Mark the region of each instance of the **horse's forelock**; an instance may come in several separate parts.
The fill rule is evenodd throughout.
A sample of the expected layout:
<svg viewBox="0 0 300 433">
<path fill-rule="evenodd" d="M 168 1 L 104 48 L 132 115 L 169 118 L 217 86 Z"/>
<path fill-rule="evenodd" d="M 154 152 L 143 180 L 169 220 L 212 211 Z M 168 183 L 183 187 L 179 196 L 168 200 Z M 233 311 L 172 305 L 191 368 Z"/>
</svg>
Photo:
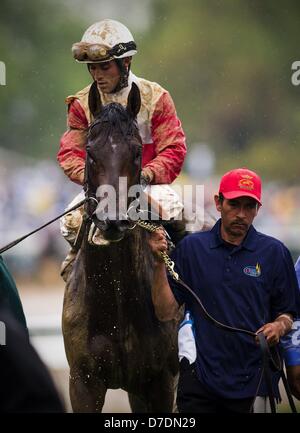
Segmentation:
<svg viewBox="0 0 300 433">
<path fill-rule="evenodd" d="M 115 103 L 111 103 L 105 106 L 104 106 L 102 111 L 100 115 L 94 121 L 90 126 L 90 130 L 95 129 L 93 128 L 98 127 L 97 130 L 101 127 L 103 127 L 103 124 L 107 124 L 113 127 L 113 126 L 118 125 L 123 122 L 130 124 L 132 123 L 132 120 L 128 114 L 126 110 L 121 104 Z"/>
<path fill-rule="evenodd" d="M 138 129 L 137 121 L 130 116 L 127 111 L 125 107 L 118 103 L 111 103 L 103 107 L 101 114 L 94 121 L 90 126 L 89 135 L 89 139 L 93 140 L 103 134 L 106 136 L 112 132 L 112 130 L 119 130 L 123 136 L 134 136 L 138 137 L 140 142 L 141 142 Z"/>
</svg>

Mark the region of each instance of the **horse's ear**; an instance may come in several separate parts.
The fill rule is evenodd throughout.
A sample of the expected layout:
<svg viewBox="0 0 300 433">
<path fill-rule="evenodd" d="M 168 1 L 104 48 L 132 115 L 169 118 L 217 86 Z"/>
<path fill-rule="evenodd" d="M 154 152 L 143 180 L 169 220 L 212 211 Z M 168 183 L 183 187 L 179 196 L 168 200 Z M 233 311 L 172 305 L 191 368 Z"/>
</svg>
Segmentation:
<svg viewBox="0 0 300 433">
<path fill-rule="evenodd" d="M 90 88 L 88 99 L 88 101 L 89 109 L 94 118 L 94 119 L 98 116 L 99 116 L 102 110 L 102 103 L 100 95 L 97 87 L 97 83 L 98 82 L 94 81 Z"/>
<path fill-rule="evenodd" d="M 132 118 L 136 118 L 137 115 L 140 110 L 141 104 L 141 100 L 140 91 L 137 85 L 133 82 L 132 85 L 131 89 L 128 96 L 127 105 L 127 111 L 130 115 Z"/>
</svg>

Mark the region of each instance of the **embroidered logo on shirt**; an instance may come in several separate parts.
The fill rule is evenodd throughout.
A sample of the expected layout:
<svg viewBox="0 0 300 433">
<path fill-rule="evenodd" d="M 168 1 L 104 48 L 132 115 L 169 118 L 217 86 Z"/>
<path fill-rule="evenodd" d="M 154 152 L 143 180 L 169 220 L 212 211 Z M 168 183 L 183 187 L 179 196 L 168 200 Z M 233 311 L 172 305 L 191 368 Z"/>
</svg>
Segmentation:
<svg viewBox="0 0 300 433">
<path fill-rule="evenodd" d="M 243 272 L 247 275 L 253 277 L 259 277 L 261 274 L 261 268 L 259 264 L 257 262 L 256 266 L 248 266 L 243 269 Z"/>
</svg>

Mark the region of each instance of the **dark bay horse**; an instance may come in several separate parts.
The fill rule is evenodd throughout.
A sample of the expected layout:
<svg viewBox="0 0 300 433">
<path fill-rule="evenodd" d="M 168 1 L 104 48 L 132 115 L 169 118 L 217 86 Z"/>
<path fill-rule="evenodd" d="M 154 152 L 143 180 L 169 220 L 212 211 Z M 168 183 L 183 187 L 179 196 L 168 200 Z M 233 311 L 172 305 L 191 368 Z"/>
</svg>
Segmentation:
<svg viewBox="0 0 300 433">
<path fill-rule="evenodd" d="M 129 223 L 117 212 L 116 217 L 101 218 L 101 212 L 96 212 L 102 199 L 95 199 L 99 186 L 110 185 L 119 193 L 119 176 L 125 177 L 129 186 L 139 183 L 142 145 L 135 119 L 140 109 L 141 101 L 138 87 L 134 83 L 128 97 L 127 108 L 114 102 L 103 107 L 95 82 L 91 87 L 89 98 L 89 106 L 94 119 L 90 127 L 87 148 L 85 189 L 88 196 L 94 198 L 88 202 L 85 210 L 87 216 L 92 218 L 106 240 L 115 241 L 105 246 L 93 246 L 87 241 L 91 220 L 87 222 L 82 243 L 66 286 L 63 311 L 63 331 L 66 353 L 70 368 L 70 396 L 73 410 L 77 412 L 94 412 L 102 410 L 107 389 L 122 388 L 128 392 L 131 407 L 134 412 L 173 412 L 175 385 L 178 369 L 177 340 L 177 323 L 173 321 L 162 323 L 156 318 L 151 297 L 151 284 L 153 272 L 153 258 L 147 242 L 148 233 L 139 226 L 130 231 Z"/>
</svg>

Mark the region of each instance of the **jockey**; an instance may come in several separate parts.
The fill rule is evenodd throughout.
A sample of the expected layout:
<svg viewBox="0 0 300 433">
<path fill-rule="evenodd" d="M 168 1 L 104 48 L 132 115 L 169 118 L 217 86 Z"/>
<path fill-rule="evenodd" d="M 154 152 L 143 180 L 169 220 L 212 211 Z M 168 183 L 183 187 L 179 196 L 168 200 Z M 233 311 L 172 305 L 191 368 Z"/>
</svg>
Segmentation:
<svg viewBox="0 0 300 433">
<path fill-rule="evenodd" d="M 103 105 L 113 102 L 118 102 L 126 107 L 127 99 L 133 81 L 139 87 L 141 98 L 141 108 L 137 118 L 140 134 L 143 142 L 141 179 L 143 184 L 158 185 L 171 184 L 180 173 L 186 153 L 185 135 L 176 113 L 175 107 L 169 92 L 156 83 L 135 76 L 131 71 L 131 64 L 132 58 L 137 52 L 137 48 L 131 33 L 124 25 L 114 20 L 106 19 L 90 26 L 85 32 L 80 42 L 73 44 L 72 50 L 75 60 L 80 63 L 86 63 L 93 81 L 97 81 L 97 85 Z M 66 102 L 68 106 L 68 129 L 61 138 L 60 147 L 57 157 L 59 163 L 65 173 L 73 182 L 82 185 L 84 181 L 85 155 L 88 127 L 93 120 L 88 105 L 88 97 L 91 84 L 75 94 L 67 97 Z"/>
<path fill-rule="evenodd" d="M 180 173 L 186 152 L 185 136 L 179 120 L 170 94 L 158 84 L 135 76 L 130 70 L 132 56 L 137 53 L 137 48 L 131 33 L 122 23 L 113 20 L 107 19 L 91 25 L 83 35 L 81 42 L 74 44 L 72 48 L 73 54 L 77 62 L 86 63 L 93 80 L 97 82 L 103 104 L 117 102 L 126 106 L 128 95 L 133 81 L 137 84 L 141 93 L 141 109 L 137 118 L 140 132 L 143 142 L 142 167 L 142 175 L 147 182 L 155 184 L 171 184 Z M 62 137 L 57 158 L 66 175 L 73 181 L 82 185 L 84 178 L 85 156 L 85 148 L 87 140 L 87 129 L 92 120 L 88 105 L 88 95 L 91 84 L 74 95 L 67 97 L 66 102 L 68 106 L 68 129 Z"/>
</svg>

